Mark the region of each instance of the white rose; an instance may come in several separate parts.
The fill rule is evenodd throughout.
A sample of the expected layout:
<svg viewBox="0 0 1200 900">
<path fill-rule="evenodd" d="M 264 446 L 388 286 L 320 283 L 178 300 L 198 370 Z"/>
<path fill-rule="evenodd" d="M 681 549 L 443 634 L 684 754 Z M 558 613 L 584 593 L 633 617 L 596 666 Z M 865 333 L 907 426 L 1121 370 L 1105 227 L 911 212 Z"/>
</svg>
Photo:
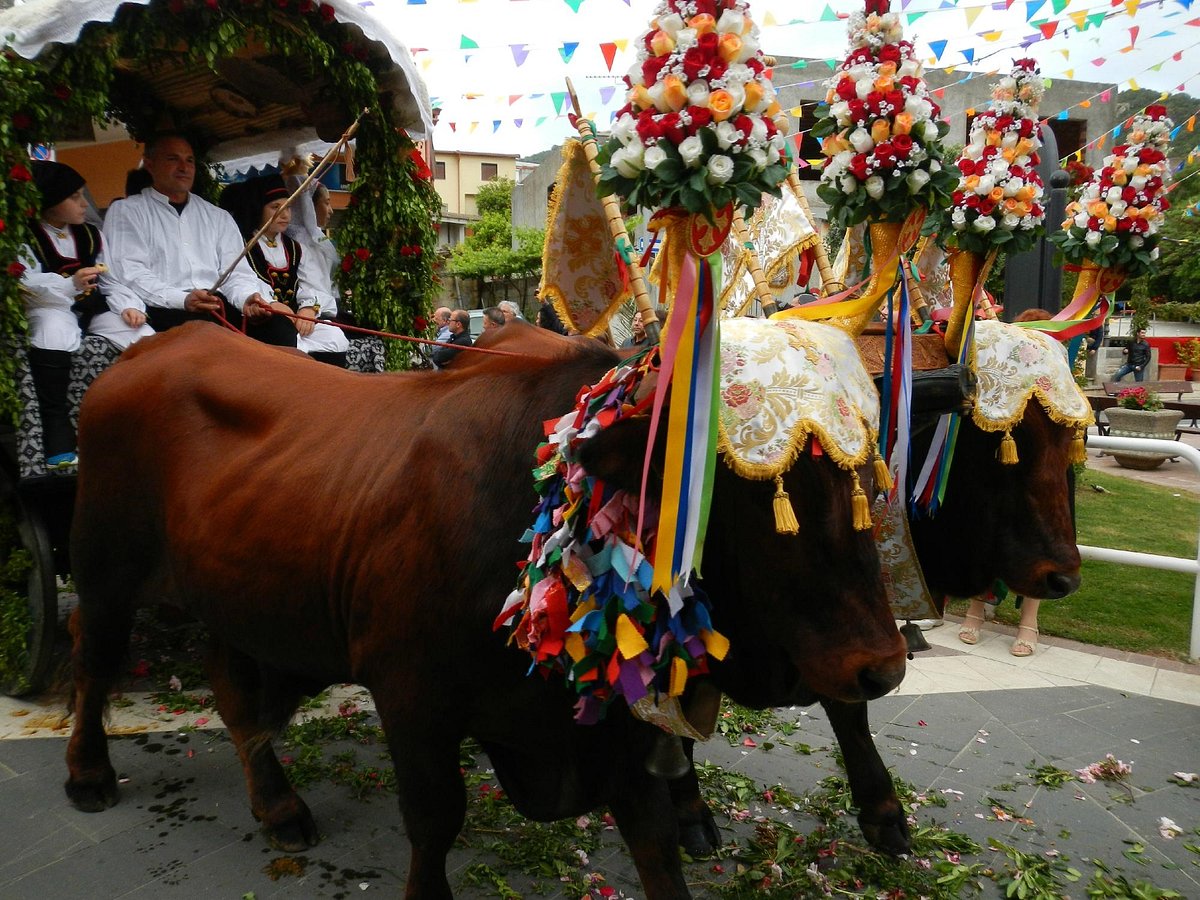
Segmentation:
<svg viewBox="0 0 1200 900">
<path fill-rule="evenodd" d="M 932 107 L 929 101 L 915 96 L 908 96 L 905 101 L 905 111 L 912 115 L 915 120 L 923 121 L 929 119 L 932 113 Z"/>
<path fill-rule="evenodd" d="M 727 83 L 733 82 L 739 84 L 744 84 L 754 77 L 754 72 L 747 65 L 740 63 L 733 63 L 727 67 L 724 77 Z"/>
<path fill-rule="evenodd" d="M 678 150 L 685 165 L 690 168 L 694 168 L 698 166 L 700 158 L 703 154 L 704 150 L 702 142 L 698 135 L 693 135 L 684 139 L 678 146 Z"/>
<path fill-rule="evenodd" d="M 731 33 L 740 36 L 745 29 L 745 18 L 742 12 L 734 9 L 726 9 L 722 13 L 717 22 L 717 31 L 720 33 Z"/>
<path fill-rule="evenodd" d="M 906 179 L 908 189 L 912 194 L 916 194 L 928 184 L 930 180 L 929 173 L 921 169 L 917 169 L 910 173 Z"/>
<path fill-rule="evenodd" d="M 658 27 L 669 35 L 676 36 L 680 30 L 684 29 L 684 23 L 682 17 L 676 13 L 672 13 L 658 18 Z"/>
<path fill-rule="evenodd" d="M 620 175 L 626 178 L 637 178 L 643 168 L 643 153 L 641 148 L 631 146 L 617 149 L 611 156 L 611 163 Z"/>
<path fill-rule="evenodd" d="M 727 150 L 740 140 L 740 134 L 732 122 L 728 120 L 724 120 L 716 125 L 715 132 L 719 147 Z"/>
<path fill-rule="evenodd" d="M 1073 220 L 1074 225 L 1081 228 L 1087 228 L 1089 218 L 1090 218 L 1086 212 L 1081 212 L 1076 214 Z"/>
<path fill-rule="evenodd" d="M 856 95 L 858 99 L 863 100 L 873 91 L 873 81 L 869 78 L 863 78 L 856 81 L 855 86 Z"/>
<path fill-rule="evenodd" d="M 1024 181 L 1019 178 L 1010 178 L 1003 184 L 1005 197 L 1013 197 L 1024 185 Z"/>
<path fill-rule="evenodd" d="M 745 100 L 745 93 L 744 89 L 741 85 L 727 84 L 725 89 L 732 99 L 733 106 L 732 109 L 732 115 L 736 115 L 743 107 Z"/>
<path fill-rule="evenodd" d="M 648 89 L 648 94 L 656 109 L 660 112 L 665 112 L 669 111 L 669 105 L 665 97 L 664 85 L 660 80 Z"/>
<path fill-rule="evenodd" d="M 1129 179 L 1129 185 L 1137 191 L 1141 191 L 1145 187 L 1147 179 L 1146 176 L 1136 175 Z"/>
<path fill-rule="evenodd" d="M 942 163 L 937 159 L 933 159 L 929 161 L 928 171 L 931 173 L 936 173 L 942 171 Z M 922 159 L 926 154 L 922 149 Z"/>
<path fill-rule="evenodd" d="M 902 61 L 898 69 L 898 73 L 899 77 L 918 77 L 922 67 L 920 62 L 913 58 L 909 58 Z"/>
<path fill-rule="evenodd" d="M 750 148 L 747 152 L 747 154 L 757 169 L 764 169 L 768 164 L 768 156 L 767 152 L 759 148 Z"/>
<path fill-rule="evenodd" d="M 1120 200 L 1122 195 L 1122 191 L 1120 187 L 1116 186 L 1112 186 L 1107 190 L 1105 198 L 1108 203 L 1112 204 Z"/>
<path fill-rule="evenodd" d="M 1018 139 L 1017 133 L 1010 131 L 1008 131 L 1003 134 L 1001 141 L 1001 148 L 1011 148 L 1016 146 Z"/>
<path fill-rule="evenodd" d="M 1126 212 L 1127 205 L 1124 201 L 1118 200 L 1110 204 L 1109 210 L 1112 215 L 1119 218 Z"/>
<path fill-rule="evenodd" d="M 680 28 L 674 35 L 676 43 L 676 50 L 680 53 L 684 52 L 697 44 L 698 40 L 698 36 L 695 28 Z"/>
<path fill-rule="evenodd" d="M 1143 236 L 1139 234 L 1131 234 L 1128 240 L 1130 248 L 1135 250 L 1141 248 L 1145 242 Z"/>
<path fill-rule="evenodd" d="M 1099 245 L 1103 235 L 1097 231 L 1089 231 L 1085 237 L 1085 244 L 1089 247 L 1093 248 Z"/>
<path fill-rule="evenodd" d="M 1006 213 L 1002 219 L 1001 224 L 1004 229 L 1011 231 L 1017 229 L 1021 223 L 1021 217 L 1011 213 Z"/>
<path fill-rule="evenodd" d="M 965 227 L 966 221 L 965 211 L 961 208 L 956 207 L 951 214 L 951 225 L 957 230 L 961 230 Z"/>
<path fill-rule="evenodd" d="M 923 137 L 926 142 L 932 142 L 937 140 L 939 136 L 938 131 L 938 127 L 936 123 L 932 121 L 927 121 L 923 123 Z"/>
<path fill-rule="evenodd" d="M 972 223 L 972 227 L 977 231 L 986 233 L 994 229 L 996 224 L 995 220 L 990 216 L 980 216 Z"/>
<path fill-rule="evenodd" d="M 766 121 L 760 117 L 754 117 L 751 132 L 749 136 L 750 142 L 757 145 L 762 145 L 768 140 Z"/>
<path fill-rule="evenodd" d="M 979 178 L 978 184 L 976 188 L 976 193 L 982 196 L 990 193 L 995 186 L 995 177 L 990 174 L 985 174 Z"/>
<path fill-rule="evenodd" d="M 644 59 L 646 58 L 644 54 L 639 53 L 639 58 L 631 65 L 626 74 L 630 84 L 635 86 L 643 83 L 643 78 L 642 71 Z"/>
<path fill-rule="evenodd" d="M 622 144 L 627 144 L 632 137 L 636 136 L 636 119 L 631 115 L 627 113 L 619 118 L 612 128 L 612 135 L 618 139 Z"/>
<path fill-rule="evenodd" d="M 842 192 L 848 195 L 854 194 L 858 187 L 858 181 L 852 174 L 844 174 L 841 179 L 841 188 Z"/>
<path fill-rule="evenodd" d="M 650 147 L 645 150 L 643 158 L 643 163 L 646 169 L 653 171 L 664 161 L 667 159 L 667 153 L 659 146 L 655 145 Z"/>
<path fill-rule="evenodd" d="M 857 152 L 866 152 L 870 150 L 874 147 L 874 142 L 869 132 L 862 128 L 855 128 L 848 136 L 848 140 Z"/>
<path fill-rule="evenodd" d="M 831 105 L 830 110 L 831 116 L 840 124 L 845 123 L 849 115 L 849 104 L 845 101 L 839 101 Z"/>
<path fill-rule="evenodd" d="M 730 157 L 720 154 L 715 154 L 707 161 L 707 168 L 706 181 L 711 184 L 724 184 L 733 176 L 734 164 Z"/>
<path fill-rule="evenodd" d="M 963 155 L 965 159 L 977 160 L 981 158 L 983 150 L 982 145 L 971 144 L 964 148 Z"/>
<path fill-rule="evenodd" d="M 742 44 L 739 52 L 733 61 L 743 63 L 755 56 L 759 49 L 759 43 L 756 37 L 752 34 L 742 35 Z"/>
<path fill-rule="evenodd" d="M 1122 165 L 1126 173 L 1132 174 L 1136 170 L 1138 163 L 1137 157 L 1128 157 L 1123 160 Z"/>
<path fill-rule="evenodd" d="M 706 81 L 699 79 L 688 84 L 686 90 L 689 105 L 701 107 L 707 107 L 710 92 L 709 87 Z"/>
<path fill-rule="evenodd" d="M 779 161 L 781 157 L 781 151 L 773 144 L 767 144 L 766 156 L 768 164 L 773 164 Z"/>
<path fill-rule="evenodd" d="M 872 175 L 867 178 L 864 186 L 869 197 L 873 199 L 878 199 L 884 194 L 885 183 L 882 178 L 876 175 Z"/>
</svg>

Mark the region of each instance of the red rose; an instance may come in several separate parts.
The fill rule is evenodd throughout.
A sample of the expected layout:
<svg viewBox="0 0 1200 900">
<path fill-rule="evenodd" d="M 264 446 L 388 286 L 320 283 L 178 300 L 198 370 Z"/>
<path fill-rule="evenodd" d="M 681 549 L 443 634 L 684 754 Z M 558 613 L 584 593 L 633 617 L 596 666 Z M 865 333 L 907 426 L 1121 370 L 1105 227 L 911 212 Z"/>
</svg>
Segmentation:
<svg viewBox="0 0 1200 900">
<path fill-rule="evenodd" d="M 26 267 L 19 262 L 14 261 L 7 266 L 7 274 L 13 278 L 20 278 L 26 270 Z"/>
<path fill-rule="evenodd" d="M 968 177 L 974 174 L 975 170 L 975 165 L 974 161 L 966 158 L 960 158 L 957 163 L 960 172 L 963 177 Z"/>
<path fill-rule="evenodd" d="M 332 6 L 322 4 L 319 8 L 319 14 L 322 21 L 327 24 L 332 23 L 336 17 L 336 12 Z"/>
<path fill-rule="evenodd" d="M 770 118 L 763 118 L 768 140 L 778 132 L 778 128 L 775 124 L 774 119 Z"/>
<path fill-rule="evenodd" d="M 1145 112 L 1147 116 L 1154 120 L 1157 120 L 1167 115 L 1167 111 L 1164 106 L 1155 104 L 1148 107 Z"/>
<path fill-rule="evenodd" d="M 662 129 L 656 120 L 652 111 L 647 110 L 642 112 L 638 119 L 636 130 L 640 139 L 644 144 L 654 139 L 660 138 L 664 135 Z"/>
<path fill-rule="evenodd" d="M 970 209 L 978 209 L 980 204 L 980 197 L 976 194 L 972 193 L 967 196 L 965 200 L 965 206 Z"/>
<path fill-rule="evenodd" d="M 5 221 L 2 219 L 0 219 L 0 233 L 3 233 L 6 227 Z"/>
<path fill-rule="evenodd" d="M 861 100 L 854 100 L 849 102 L 849 115 L 852 122 L 857 125 L 863 125 L 868 115 L 867 104 Z"/>
<path fill-rule="evenodd" d="M 719 36 L 714 32 L 709 32 L 702 35 L 698 38 L 696 46 L 708 56 L 713 56 L 717 53 L 719 42 Z"/>
<path fill-rule="evenodd" d="M 642 66 L 643 83 L 647 86 L 651 86 L 656 83 L 659 71 L 666 65 L 669 56 L 662 56 L 660 57 L 650 57 L 645 60 Z"/>
<path fill-rule="evenodd" d="M 1155 148 L 1145 147 L 1138 151 L 1138 161 L 1144 164 L 1152 164 L 1160 162 L 1165 158 L 1163 153 Z"/>
<path fill-rule="evenodd" d="M 1116 230 L 1119 232 L 1127 232 L 1131 230 L 1133 222 L 1133 220 L 1123 217 L 1116 219 Z"/>
<path fill-rule="evenodd" d="M 366 261 L 370 256 L 370 251 L 366 248 L 360 247 L 354 251 L 354 256 L 360 261 Z"/>
<path fill-rule="evenodd" d="M 663 136 L 678 146 L 687 136 L 687 131 L 681 122 L 679 113 L 672 112 L 661 115 L 659 122 Z"/>
<path fill-rule="evenodd" d="M 346 254 L 341 263 L 341 268 L 344 273 L 348 273 L 353 266 L 354 258 L 351 254 Z"/>
<path fill-rule="evenodd" d="M 982 216 L 990 216 L 995 208 L 996 203 L 989 198 L 985 197 L 980 199 L 978 209 Z"/>
<path fill-rule="evenodd" d="M 32 120 L 30 116 L 22 111 L 13 115 L 12 122 L 15 129 L 22 130 L 32 127 Z"/>
<path fill-rule="evenodd" d="M 750 59 L 746 60 L 744 64 L 756 74 L 759 74 L 763 72 L 765 68 L 764 64 L 757 57 L 751 57 Z"/>
<path fill-rule="evenodd" d="M 686 81 L 690 82 L 698 79 L 700 70 L 709 64 L 712 60 L 712 55 L 705 53 L 698 45 L 690 48 L 685 52 L 683 59 L 683 67 Z"/>
<path fill-rule="evenodd" d="M 411 252 L 411 248 L 407 245 L 403 245 L 400 249 L 400 254 L 405 257 L 409 256 Z"/>
<path fill-rule="evenodd" d="M 734 120 L 734 126 L 742 134 L 742 140 L 747 140 L 753 129 L 754 122 L 748 115 L 740 114 Z"/>
<path fill-rule="evenodd" d="M 9 173 L 9 179 L 13 181 L 24 182 L 30 181 L 32 177 L 30 172 L 24 165 L 17 163 L 12 166 Z"/>
<path fill-rule="evenodd" d="M 1165 212 L 1171 208 L 1171 203 L 1165 196 L 1157 199 L 1156 203 L 1160 211 Z M 1145 221 L 1144 219 L 1140 221 Z"/>
<path fill-rule="evenodd" d="M 705 127 L 711 123 L 712 119 L 712 113 L 708 108 L 704 107 L 688 106 L 687 111 L 691 119 L 690 133 L 694 134 L 701 128 Z"/>
<path fill-rule="evenodd" d="M 837 95 L 843 100 L 847 102 L 856 98 L 856 87 L 853 79 L 849 77 L 843 77 L 838 83 L 836 89 Z"/>
<path fill-rule="evenodd" d="M 894 167 L 896 156 L 892 143 L 889 141 L 883 141 L 876 145 L 874 152 L 875 159 L 879 162 L 882 167 L 889 168 Z"/>
<path fill-rule="evenodd" d="M 723 78 L 727 71 L 728 65 L 723 59 L 716 57 L 710 61 L 708 75 L 706 76 L 709 81 L 715 81 Z"/>
<path fill-rule="evenodd" d="M 897 45 L 891 44 L 886 44 L 878 51 L 878 58 L 880 62 L 891 62 L 899 65 L 901 59 L 900 49 Z"/>
<path fill-rule="evenodd" d="M 849 162 L 847 169 L 854 177 L 860 181 L 865 181 L 868 176 L 867 156 L 863 153 L 857 153 Z"/>
<path fill-rule="evenodd" d="M 906 134 L 898 134 L 892 136 L 891 143 L 897 155 L 900 159 L 907 159 L 913 147 L 913 141 L 910 135 Z"/>
<path fill-rule="evenodd" d="M 204 0 L 206 8 L 216 11 L 219 7 L 219 0 Z"/>
<path fill-rule="evenodd" d="M 1127 185 L 1121 190 L 1121 199 L 1128 204 L 1134 200 L 1138 192 L 1132 187 Z"/>
<path fill-rule="evenodd" d="M 413 245 L 411 248 L 412 255 L 417 257 L 421 256 L 423 252 L 423 248 L 418 245 Z"/>
<path fill-rule="evenodd" d="M 911 95 L 916 94 L 920 83 L 918 79 L 912 76 L 904 76 L 898 81 L 906 93 Z"/>
<path fill-rule="evenodd" d="M 428 321 L 423 315 L 416 315 L 413 320 L 414 330 L 424 332 L 428 327 Z"/>
</svg>

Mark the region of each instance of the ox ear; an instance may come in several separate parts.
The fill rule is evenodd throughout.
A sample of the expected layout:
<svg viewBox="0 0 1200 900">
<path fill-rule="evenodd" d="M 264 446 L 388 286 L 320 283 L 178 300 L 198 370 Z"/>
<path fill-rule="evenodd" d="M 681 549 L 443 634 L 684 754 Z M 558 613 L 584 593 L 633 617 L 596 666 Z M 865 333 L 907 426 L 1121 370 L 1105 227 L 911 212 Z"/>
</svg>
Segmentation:
<svg viewBox="0 0 1200 900">
<path fill-rule="evenodd" d="M 634 416 L 614 423 L 583 443 L 578 449 L 578 457 L 586 472 L 617 488 L 632 492 L 640 490 L 647 443 L 650 432 L 649 418 L 645 416 Z M 661 442 L 656 442 L 655 459 L 652 463 L 652 471 L 661 472 Z"/>
</svg>

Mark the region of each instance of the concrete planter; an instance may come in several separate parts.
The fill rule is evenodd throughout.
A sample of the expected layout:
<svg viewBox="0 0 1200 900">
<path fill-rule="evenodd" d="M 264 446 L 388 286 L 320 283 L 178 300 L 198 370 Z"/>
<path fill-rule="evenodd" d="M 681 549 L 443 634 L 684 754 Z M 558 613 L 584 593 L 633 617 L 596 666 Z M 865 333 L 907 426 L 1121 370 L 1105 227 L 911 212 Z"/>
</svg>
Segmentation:
<svg viewBox="0 0 1200 900">
<path fill-rule="evenodd" d="M 1159 365 L 1158 376 L 1158 380 L 1172 380 L 1174 381 L 1185 380 L 1188 368 L 1186 364 L 1178 363 L 1164 363 Z"/>
<path fill-rule="evenodd" d="M 1183 414 L 1180 410 L 1167 409 L 1155 411 L 1136 410 L 1114 407 L 1105 411 L 1110 426 L 1109 435 L 1148 438 L 1174 440 L 1176 426 Z M 1147 451 L 1124 451 L 1111 453 L 1118 464 L 1127 468 L 1145 470 L 1155 469 L 1170 457 L 1161 454 Z"/>
</svg>

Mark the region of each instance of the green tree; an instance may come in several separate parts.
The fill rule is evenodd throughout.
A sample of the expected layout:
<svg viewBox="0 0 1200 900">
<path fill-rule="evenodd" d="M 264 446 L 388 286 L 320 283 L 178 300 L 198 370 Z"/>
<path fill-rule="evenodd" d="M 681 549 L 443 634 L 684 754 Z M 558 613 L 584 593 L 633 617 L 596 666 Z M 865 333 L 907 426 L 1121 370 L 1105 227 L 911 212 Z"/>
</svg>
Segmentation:
<svg viewBox="0 0 1200 900">
<path fill-rule="evenodd" d="M 1154 304 L 1171 303 L 1192 303 L 1200 301 L 1200 238 L 1200 216 L 1187 214 L 1200 197 L 1200 178 L 1193 177 L 1200 169 L 1200 165 L 1193 164 L 1176 174 L 1175 179 L 1177 186 L 1169 195 L 1171 207 L 1167 212 L 1161 229 L 1160 258 L 1157 270 L 1152 274 L 1135 280 L 1133 284 L 1134 299 L 1146 298 Z"/>
<path fill-rule="evenodd" d="M 478 280 L 480 301 L 485 305 L 493 305 L 500 300 L 509 299 L 510 290 L 515 290 L 521 301 L 529 294 L 530 281 L 540 274 L 544 229 L 513 228 L 511 214 L 512 192 L 514 184 L 511 179 L 503 178 L 489 182 L 481 187 L 476 197 L 476 205 L 480 218 L 465 241 L 453 250 L 448 265 L 449 275 Z"/>
</svg>

